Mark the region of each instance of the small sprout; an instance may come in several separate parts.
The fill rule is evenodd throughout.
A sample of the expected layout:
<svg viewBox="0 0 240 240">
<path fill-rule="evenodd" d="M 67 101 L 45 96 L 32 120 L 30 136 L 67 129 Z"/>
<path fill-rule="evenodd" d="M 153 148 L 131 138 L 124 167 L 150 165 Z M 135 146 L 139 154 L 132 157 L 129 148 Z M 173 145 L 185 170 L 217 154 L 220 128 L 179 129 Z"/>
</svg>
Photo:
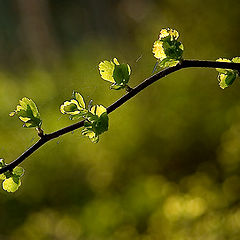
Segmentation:
<svg viewBox="0 0 240 240">
<path fill-rule="evenodd" d="M 5 179 L 2 184 L 4 190 L 8 192 L 13 192 L 17 191 L 21 184 L 21 182 L 19 178 L 14 177 L 10 177 L 10 178 Z"/>
<path fill-rule="evenodd" d="M 176 30 L 168 28 L 164 29 L 163 28 L 160 32 L 159 39 L 154 42 L 152 51 L 154 55 L 154 57 L 158 59 L 160 67 L 171 67 L 177 65 L 182 58 L 183 50 L 183 44 L 177 40 L 179 36 L 179 34 Z"/>
<path fill-rule="evenodd" d="M 99 135 L 108 130 L 109 120 L 107 113 L 107 111 L 105 107 L 101 105 L 94 105 L 90 110 L 91 115 L 88 118 L 86 122 L 85 120 L 84 127 L 86 127 L 82 130 L 82 134 L 88 137 L 93 143 L 97 143 L 99 140 Z"/>
<path fill-rule="evenodd" d="M 113 89 L 117 90 L 122 89 L 126 87 L 130 77 L 131 71 L 130 66 L 127 64 L 120 64 L 116 58 L 114 58 L 113 61 L 106 61 L 100 62 L 99 67 L 100 74 L 103 79 L 113 84 L 111 86 L 110 88 Z"/>
<path fill-rule="evenodd" d="M 61 113 L 66 114 L 72 115 L 76 115 L 80 113 L 82 109 L 79 104 L 76 100 L 73 99 L 69 101 L 65 101 L 61 106 L 60 109 Z"/>
<path fill-rule="evenodd" d="M 24 174 L 24 169 L 20 167 L 15 167 L 12 171 L 8 171 L 0 175 L 0 179 L 3 180 L 2 185 L 3 189 L 8 192 L 15 192 L 20 187 L 21 183 L 21 178 Z M 3 159 L 0 159 L 0 168 L 2 168 L 6 166 L 6 165 Z"/>
<path fill-rule="evenodd" d="M 29 128 L 34 127 L 40 128 L 42 123 L 42 120 L 40 119 L 40 115 L 36 105 L 32 100 L 26 97 L 24 97 L 19 101 L 19 105 L 17 105 L 16 110 L 15 110 L 8 115 L 11 116 L 17 115 L 21 121 L 25 122 L 24 123 L 23 127 Z"/>
<path fill-rule="evenodd" d="M 217 68 L 215 69 L 219 72 L 218 76 L 219 86 L 223 89 L 224 89 L 232 84 L 235 80 L 238 74 L 238 72 L 237 70 L 227 69 Z M 222 62 L 229 62 L 240 63 L 240 57 L 236 57 L 231 60 L 224 58 L 220 58 L 215 61 Z"/>
<path fill-rule="evenodd" d="M 99 135 L 108 130 L 108 118 L 107 111 L 105 107 L 101 105 L 93 105 L 92 107 L 92 99 L 88 105 L 88 109 L 86 109 L 86 105 L 84 100 L 80 93 L 75 92 L 73 93 L 73 97 L 74 98 L 69 101 L 65 101 L 60 107 L 60 111 L 64 114 L 66 114 L 70 115 L 70 119 L 72 120 L 82 118 L 86 120 L 84 123 L 84 129 L 82 130 L 82 134 L 88 137 L 93 143 L 97 143 L 99 140 Z"/>
<path fill-rule="evenodd" d="M 70 119 L 77 119 L 81 118 L 85 114 L 88 112 L 85 108 L 86 106 L 83 98 L 80 93 L 74 91 L 73 94 L 73 99 L 72 99 L 69 101 L 65 101 L 60 107 L 60 111 L 62 114 L 66 114 L 70 115 Z"/>
</svg>

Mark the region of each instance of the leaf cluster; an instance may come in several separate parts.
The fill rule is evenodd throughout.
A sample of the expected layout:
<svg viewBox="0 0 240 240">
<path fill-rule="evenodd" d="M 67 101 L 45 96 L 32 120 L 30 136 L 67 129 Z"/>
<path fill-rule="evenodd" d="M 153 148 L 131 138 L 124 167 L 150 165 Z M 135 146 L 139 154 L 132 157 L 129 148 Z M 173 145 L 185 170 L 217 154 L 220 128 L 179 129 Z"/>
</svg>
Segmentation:
<svg viewBox="0 0 240 240">
<path fill-rule="evenodd" d="M 24 172 L 24 169 L 21 167 L 15 167 L 12 171 L 8 171 L 2 174 L 0 174 L 0 179 L 3 180 L 2 185 L 3 189 L 8 192 L 15 192 L 20 187 L 21 183 L 21 179 L 19 179 L 23 176 Z M 0 159 L 0 168 L 2 168 L 6 166 L 6 164 L 3 159 Z"/>
<path fill-rule="evenodd" d="M 15 110 L 8 115 L 12 116 L 17 115 L 22 122 L 24 122 L 24 123 L 23 127 L 30 128 L 35 127 L 40 128 L 42 123 L 42 120 L 40 119 L 40 115 L 36 105 L 32 100 L 26 97 L 25 97 L 20 100 L 19 101 L 19 105 L 17 105 L 16 110 Z"/>
<path fill-rule="evenodd" d="M 163 67 L 168 67 L 175 66 L 182 59 L 183 51 L 183 45 L 182 43 L 178 41 L 179 34 L 176 30 L 168 28 L 166 29 L 162 29 L 160 32 L 159 39 L 154 42 L 153 47 L 153 51 L 152 49 L 154 56 L 158 59 L 159 63 L 159 66 L 165 68 Z"/>
<path fill-rule="evenodd" d="M 216 68 L 217 71 L 219 72 L 218 77 L 219 84 L 222 89 L 223 89 L 231 85 L 232 85 L 236 78 L 239 73 L 237 70 L 227 69 Z M 240 63 L 240 57 L 236 57 L 231 60 L 224 58 L 220 58 L 215 61 L 222 62 L 227 62 Z"/>
<path fill-rule="evenodd" d="M 82 134 L 88 137 L 93 143 L 97 143 L 99 140 L 99 135 L 108 130 L 108 125 L 109 121 L 107 111 L 105 107 L 101 105 L 95 105 L 91 106 L 91 101 L 88 105 L 87 109 L 86 106 L 84 99 L 80 93 L 74 91 L 73 94 L 73 98 L 69 101 L 65 101 L 60 107 L 60 111 L 64 114 L 68 114 L 70 119 L 73 120 L 79 119 L 81 118 L 85 119 L 84 125 L 84 129 L 82 130 Z"/>
</svg>

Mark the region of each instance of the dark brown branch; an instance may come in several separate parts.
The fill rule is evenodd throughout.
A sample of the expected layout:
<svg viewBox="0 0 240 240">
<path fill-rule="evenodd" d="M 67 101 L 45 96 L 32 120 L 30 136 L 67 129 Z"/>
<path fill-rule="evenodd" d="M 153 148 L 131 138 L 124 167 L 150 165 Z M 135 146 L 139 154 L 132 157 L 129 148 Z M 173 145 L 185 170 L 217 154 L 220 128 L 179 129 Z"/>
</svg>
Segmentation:
<svg viewBox="0 0 240 240">
<path fill-rule="evenodd" d="M 141 83 L 119 99 L 107 108 L 108 114 L 112 112 L 118 108 L 126 102 L 144 89 L 152 84 L 158 80 L 174 72 L 184 68 L 196 67 L 217 68 L 231 69 L 240 71 L 240 63 L 219 62 L 211 61 L 189 60 L 184 60 L 175 66 L 167 68 L 163 70 L 148 78 Z M 16 159 L 9 164 L 5 167 L 0 170 L 0 174 L 13 169 L 27 158 L 43 145 L 49 141 L 84 126 L 84 120 L 61 129 L 56 131 L 49 134 L 44 134 L 39 140 Z"/>
</svg>

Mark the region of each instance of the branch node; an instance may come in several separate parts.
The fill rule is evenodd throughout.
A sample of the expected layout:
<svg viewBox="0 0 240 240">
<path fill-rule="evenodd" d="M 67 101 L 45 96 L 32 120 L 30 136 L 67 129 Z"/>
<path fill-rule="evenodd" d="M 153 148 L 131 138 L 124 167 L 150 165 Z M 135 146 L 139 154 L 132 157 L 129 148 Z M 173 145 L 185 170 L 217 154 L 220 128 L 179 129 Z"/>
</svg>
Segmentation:
<svg viewBox="0 0 240 240">
<path fill-rule="evenodd" d="M 38 133 L 38 136 L 41 138 L 43 138 L 44 134 L 43 129 L 42 129 L 39 127 L 37 128 L 36 129 Z"/>
<path fill-rule="evenodd" d="M 130 92 L 134 89 L 130 87 L 131 86 L 126 85 L 125 88 L 126 92 Z"/>
</svg>

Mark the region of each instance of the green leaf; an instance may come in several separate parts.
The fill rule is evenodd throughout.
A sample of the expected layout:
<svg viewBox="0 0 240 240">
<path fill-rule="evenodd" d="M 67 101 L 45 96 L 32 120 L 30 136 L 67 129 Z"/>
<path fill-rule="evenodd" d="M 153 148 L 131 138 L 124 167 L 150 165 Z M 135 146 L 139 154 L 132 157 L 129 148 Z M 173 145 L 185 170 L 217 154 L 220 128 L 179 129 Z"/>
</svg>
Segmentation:
<svg viewBox="0 0 240 240">
<path fill-rule="evenodd" d="M 108 110 L 103 106 L 101 105 L 95 105 L 91 107 L 90 112 L 95 115 L 99 117 Z"/>
<path fill-rule="evenodd" d="M 114 83 L 113 74 L 113 72 L 116 64 L 117 65 L 119 64 L 117 59 L 115 57 L 113 61 L 106 61 L 106 60 L 102 62 L 100 62 L 99 67 L 100 74 L 103 79 L 112 83 Z"/>
<path fill-rule="evenodd" d="M 5 174 L 6 178 L 8 178 L 12 177 L 12 172 L 11 171 L 7 171 L 3 174 Z"/>
<path fill-rule="evenodd" d="M 163 41 L 167 41 L 171 40 L 169 41 L 177 40 L 179 36 L 179 34 L 176 30 L 169 28 L 164 28 L 166 29 L 161 29 L 159 36 L 159 40 Z"/>
<path fill-rule="evenodd" d="M 100 134 L 108 130 L 108 119 L 107 110 L 104 106 L 100 105 L 93 105 L 93 107 L 90 103 L 89 110 L 85 109 L 85 103 L 83 98 L 79 93 L 75 92 L 73 92 L 73 98 L 75 98 L 69 101 L 65 101 L 60 107 L 60 111 L 64 114 L 70 114 L 69 118 L 72 120 L 78 119 L 82 117 L 83 118 L 87 120 L 84 123 L 84 129 L 82 130 L 82 134 L 88 137 L 91 141 L 95 143 L 98 142 Z M 16 169 L 17 172 L 13 172 L 13 175 L 18 175 L 22 174 L 21 170 L 20 169 Z"/>
<path fill-rule="evenodd" d="M 96 131 L 97 135 L 99 135 L 108 130 L 109 120 L 108 115 L 106 112 L 102 114 L 96 122 L 94 126 Z"/>
<path fill-rule="evenodd" d="M 230 85 L 235 81 L 236 77 L 236 73 L 230 73 L 232 74 L 227 74 L 227 76 L 225 80 L 226 84 L 229 86 Z"/>
<path fill-rule="evenodd" d="M 178 60 L 182 58 L 183 50 L 181 47 L 182 45 L 181 43 L 175 40 L 173 41 L 165 41 L 163 44 L 164 51 L 167 57 L 167 58 L 175 60 Z"/>
<path fill-rule="evenodd" d="M 172 67 L 176 65 L 182 58 L 183 52 L 183 44 L 179 41 L 177 40 L 179 36 L 179 34 L 176 30 L 168 28 L 164 29 L 163 28 L 160 32 L 159 38 L 156 42 L 155 40 L 153 47 L 153 51 L 152 51 L 154 55 L 160 62 L 159 66 L 164 68 L 167 67 Z"/>
<path fill-rule="evenodd" d="M 18 178 L 16 177 L 12 178 L 14 177 L 9 177 L 11 178 L 8 178 L 4 180 L 2 186 L 3 184 L 3 189 L 7 191 L 8 192 L 14 192 L 18 189 L 21 184 L 20 178 L 18 176 Z"/>
<path fill-rule="evenodd" d="M 232 62 L 236 63 L 240 63 L 240 57 L 236 57 L 232 59 Z"/>
<path fill-rule="evenodd" d="M 84 124 L 84 129 L 82 130 L 82 134 L 88 137 L 93 143 L 97 143 L 99 140 L 99 135 L 108 130 L 109 119 L 108 117 L 107 110 L 104 106 L 100 105 L 96 105 L 92 106 L 88 116 L 88 121 L 85 121 Z"/>
<path fill-rule="evenodd" d="M 85 116 L 87 114 L 88 110 L 84 108 L 86 107 L 84 99 L 80 93 L 74 91 L 73 94 L 73 99 L 72 99 L 69 101 L 65 101 L 60 107 L 60 111 L 61 113 L 70 115 L 70 119 L 73 120 L 78 119 Z"/>
<path fill-rule="evenodd" d="M 179 60 L 169 59 L 170 58 L 166 58 L 159 63 L 159 66 L 163 68 L 176 66 L 179 62 Z"/>
<path fill-rule="evenodd" d="M 14 192 L 18 189 L 21 184 L 20 177 L 23 176 L 24 172 L 24 169 L 21 167 L 16 166 L 12 171 L 6 171 L 5 173 L 1 174 L 0 175 L 0 180 L 3 180 L 2 187 L 3 185 L 3 189 L 9 192 Z M 6 165 L 3 159 L 0 159 L 0 168 L 5 167 Z"/>
<path fill-rule="evenodd" d="M 19 177 L 23 176 L 24 172 L 24 169 L 21 167 L 15 167 L 12 172 L 14 174 L 18 176 Z"/>
<path fill-rule="evenodd" d="M 15 111 L 10 113 L 9 115 L 11 116 L 18 115 L 19 119 L 24 122 L 24 124 L 23 126 L 28 128 L 33 127 L 40 127 L 42 123 L 41 118 L 40 120 L 40 115 L 37 108 L 36 104 L 31 99 L 24 97 L 19 102 L 20 105 L 17 105 L 17 107 Z"/>
<path fill-rule="evenodd" d="M 118 60 L 115 58 L 114 57 L 113 61 L 104 61 L 99 64 L 99 70 L 102 78 L 107 81 L 111 82 L 112 84 L 110 88 L 113 89 L 118 90 L 124 88 L 128 82 L 130 77 L 131 71 L 130 66 L 127 64 L 119 64 Z"/>
<path fill-rule="evenodd" d="M 69 101 L 65 101 L 60 107 L 60 109 L 61 113 L 65 114 L 76 115 L 80 113 L 81 109 L 78 102 L 74 99 L 73 99 Z"/>
<path fill-rule="evenodd" d="M 238 71 L 236 70 L 228 69 L 216 68 L 216 69 L 219 73 L 218 78 L 220 87 L 223 89 L 224 89 L 232 84 L 235 80 L 238 74 Z M 215 61 L 222 62 L 231 62 L 240 63 L 240 57 L 236 57 L 231 60 L 224 58 L 220 58 Z"/>
<path fill-rule="evenodd" d="M 0 180 L 2 180 L 6 179 L 6 177 L 4 173 L 2 174 L 0 174 Z"/>
<path fill-rule="evenodd" d="M 126 64 L 122 64 L 118 65 L 115 65 L 115 67 L 113 73 L 113 78 L 117 86 L 118 85 L 126 85 L 128 83 L 130 76 L 129 66 Z"/>
<path fill-rule="evenodd" d="M 233 73 L 229 72 L 228 74 L 219 74 L 218 76 L 219 84 L 222 89 L 224 89 L 229 86 L 234 82 L 236 78 L 236 74 L 235 72 Z"/>
<path fill-rule="evenodd" d="M 153 45 L 153 47 L 152 51 L 154 55 L 154 57 L 161 61 L 166 58 L 166 55 L 164 51 L 163 45 L 163 41 L 159 40 L 156 40 Z"/>
<path fill-rule="evenodd" d="M 80 93 L 74 91 L 73 94 L 73 98 L 77 100 L 79 104 L 79 106 L 83 109 L 85 109 L 86 108 L 84 99 Z"/>
</svg>

